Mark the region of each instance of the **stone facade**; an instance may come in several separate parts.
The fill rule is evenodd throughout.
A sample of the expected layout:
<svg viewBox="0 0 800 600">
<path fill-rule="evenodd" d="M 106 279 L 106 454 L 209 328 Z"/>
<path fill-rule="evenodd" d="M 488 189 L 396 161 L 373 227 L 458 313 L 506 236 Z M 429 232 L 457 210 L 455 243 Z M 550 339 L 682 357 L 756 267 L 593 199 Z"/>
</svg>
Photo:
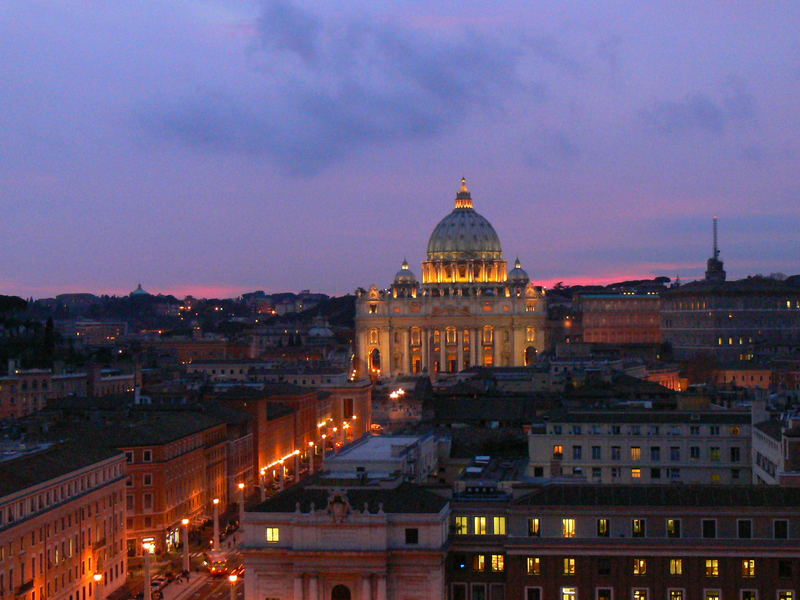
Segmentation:
<svg viewBox="0 0 800 600">
<path fill-rule="evenodd" d="M 508 272 L 497 235 L 488 221 L 474 211 L 470 193 L 462 179 L 462 187 L 457 196 L 454 210 L 437 225 L 429 241 L 427 259 L 423 264 L 423 281 L 419 283 L 405 261 L 388 290 L 373 286 L 368 290 L 358 289 L 356 304 L 356 371 L 374 378 L 423 373 L 453 373 L 475 365 L 496 366 L 523 366 L 532 363 L 545 348 L 546 301 L 543 288 L 533 285 L 518 260 L 513 270 Z"/>
</svg>

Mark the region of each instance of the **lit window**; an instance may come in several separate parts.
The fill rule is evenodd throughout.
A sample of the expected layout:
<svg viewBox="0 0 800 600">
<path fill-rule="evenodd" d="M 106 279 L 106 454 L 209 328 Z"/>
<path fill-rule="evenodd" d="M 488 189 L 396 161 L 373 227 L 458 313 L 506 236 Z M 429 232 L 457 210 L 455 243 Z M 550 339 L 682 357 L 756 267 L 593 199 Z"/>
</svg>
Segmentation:
<svg viewBox="0 0 800 600">
<path fill-rule="evenodd" d="M 681 524 L 680 520 L 676 519 L 667 519 L 667 536 L 670 538 L 680 538 L 681 530 Z"/>
<path fill-rule="evenodd" d="M 641 469 L 637 468 L 633 468 L 632 470 L 631 468 L 631 478 L 636 479 L 641 478 Z"/>
<path fill-rule="evenodd" d="M 473 570 L 481 572 L 485 570 L 485 556 L 480 554 L 474 556 L 473 561 Z"/>
<path fill-rule="evenodd" d="M 711 476 L 711 482 L 714 483 L 719 483 L 721 480 L 721 475 L 718 473 L 712 473 Z"/>
<path fill-rule="evenodd" d="M 756 590 L 741 590 L 740 600 L 758 600 L 758 595 Z"/>
<path fill-rule="evenodd" d="M 526 562 L 527 564 L 527 575 L 541 575 L 541 562 L 539 557 L 528 557 Z"/>
<path fill-rule="evenodd" d="M 678 558 L 670 559 L 670 575 L 683 575 L 683 566 L 682 559 Z"/>
<path fill-rule="evenodd" d="M 669 600 L 684 600 L 684 590 L 680 589 L 673 589 L 669 590 Z"/>
<path fill-rule="evenodd" d="M 504 571 L 504 556 L 500 554 L 491 554 L 491 571 L 496 572 L 500 572 Z"/>
<path fill-rule="evenodd" d="M 468 516 L 455 516 L 455 535 L 466 535 L 468 532 Z"/>
<path fill-rule="evenodd" d="M 597 520 L 597 537 L 609 537 L 609 519 L 603 518 Z"/>
<path fill-rule="evenodd" d="M 632 447 L 631 446 L 630 451 L 631 460 L 635 460 L 637 461 L 641 459 L 641 448 L 639 447 Z"/>
<path fill-rule="evenodd" d="M 705 590 L 704 596 L 704 600 L 720 600 L 720 591 L 718 590 Z"/>
<path fill-rule="evenodd" d="M 540 518 L 528 518 L 528 535 L 534 537 L 540 536 Z"/>
<path fill-rule="evenodd" d="M 710 447 L 709 450 L 709 460 L 717 462 L 721 460 L 721 455 L 720 448 L 718 447 Z"/>
<path fill-rule="evenodd" d="M 717 559 L 705 559 L 705 576 L 710 577 L 715 577 L 719 576 L 719 565 Z"/>
<path fill-rule="evenodd" d="M 279 528 L 275 527 L 267 527 L 266 530 L 266 541 L 269 543 L 276 543 L 280 541 L 280 532 Z"/>
<path fill-rule="evenodd" d="M 577 600 L 578 596 L 576 587 L 561 587 L 560 598 L 562 600 Z"/>
<path fill-rule="evenodd" d="M 526 341 L 529 342 L 535 342 L 536 332 L 535 333 L 535 328 L 531 327 L 527 327 L 526 330 Z"/>
<path fill-rule="evenodd" d="M 493 517 L 493 533 L 496 535 L 506 535 L 506 517 L 502 516 Z"/>
<path fill-rule="evenodd" d="M 755 560 L 751 559 L 743 559 L 742 562 L 742 566 L 741 571 L 742 577 L 755 577 Z"/>
<path fill-rule="evenodd" d="M 448 327 L 447 329 L 446 327 L 446 343 L 449 344 L 455 344 L 457 340 L 456 339 L 456 329 L 452 327 Z"/>
<path fill-rule="evenodd" d="M 647 571 L 647 566 L 646 559 L 636 558 L 633 561 L 633 575 L 645 575 Z"/>
<path fill-rule="evenodd" d="M 632 600 L 648 600 L 648 590 L 639 588 L 637 589 L 633 589 L 632 596 Z"/>
<path fill-rule="evenodd" d="M 792 590 L 782 590 L 778 592 L 778 600 L 794 600 L 794 595 Z"/>
<path fill-rule="evenodd" d="M 646 533 L 646 523 L 645 519 L 632 519 L 632 537 L 645 537 Z"/>
<path fill-rule="evenodd" d="M 563 518 L 562 521 L 562 537 L 566 538 L 570 538 L 575 537 L 575 518 Z"/>
<path fill-rule="evenodd" d="M 563 558 L 563 574 L 568 575 L 574 575 L 576 572 L 576 562 L 575 558 Z"/>
<path fill-rule="evenodd" d="M 492 344 L 493 340 L 493 328 L 490 326 L 485 326 L 483 329 L 483 344 Z"/>
<path fill-rule="evenodd" d="M 560 459 L 562 458 L 563 454 L 563 446 L 561 445 L 554 445 L 553 448 L 553 458 Z"/>
<path fill-rule="evenodd" d="M 371 329 L 369 332 L 369 343 L 372 344 L 377 344 L 378 342 L 378 330 L 376 329 Z"/>
<path fill-rule="evenodd" d="M 477 535 L 486 535 L 486 517 L 474 517 L 474 533 Z"/>
</svg>

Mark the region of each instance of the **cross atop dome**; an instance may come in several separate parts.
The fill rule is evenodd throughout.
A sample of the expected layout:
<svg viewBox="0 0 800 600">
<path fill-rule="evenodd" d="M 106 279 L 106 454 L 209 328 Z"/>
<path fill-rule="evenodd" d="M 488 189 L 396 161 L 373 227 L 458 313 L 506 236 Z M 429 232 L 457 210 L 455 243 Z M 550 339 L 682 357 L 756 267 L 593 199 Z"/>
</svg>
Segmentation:
<svg viewBox="0 0 800 600">
<path fill-rule="evenodd" d="M 455 203 L 455 209 L 473 209 L 473 205 L 470 192 L 466 182 L 466 178 L 462 176 L 460 190 L 458 191 Z"/>
</svg>

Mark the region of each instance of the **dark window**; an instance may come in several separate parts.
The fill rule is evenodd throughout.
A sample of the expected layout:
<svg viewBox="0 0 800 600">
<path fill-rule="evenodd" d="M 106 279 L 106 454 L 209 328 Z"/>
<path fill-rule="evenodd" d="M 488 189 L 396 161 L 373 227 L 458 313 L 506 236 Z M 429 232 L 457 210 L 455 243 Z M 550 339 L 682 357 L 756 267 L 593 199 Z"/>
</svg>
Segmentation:
<svg viewBox="0 0 800 600">
<path fill-rule="evenodd" d="M 661 477 L 661 469 L 659 468 L 651 468 L 650 471 L 650 475 L 651 479 L 660 479 Z"/>
<path fill-rule="evenodd" d="M 467 600 L 467 584 L 463 583 L 453 583 L 452 586 L 452 600 Z"/>
<path fill-rule="evenodd" d="M 601 447 L 599 446 L 592 446 L 592 459 L 595 460 L 601 460 L 602 456 Z"/>
<path fill-rule="evenodd" d="M 702 520 L 702 538 L 716 538 L 716 520 Z"/>
<path fill-rule="evenodd" d="M 733 462 L 739 462 L 741 457 L 740 451 L 740 447 L 731 447 L 730 450 L 730 461 Z"/>
<path fill-rule="evenodd" d="M 405 528 L 405 538 L 406 544 L 419 544 L 419 532 L 417 528 Z"/>
<path fill-rule="evenodd" d="M 607 558 L 598 558 L 597 563 L 597 575 L 611 575 L 611 560 Z"/>
<path fill-rule="evenodd" d="M 597 597 L 596 595 L 597 600 L 612 600 L 612 588 L 598 588 L 597 591 Z"/>
<path fill-rule="evenodd" d="M 573 446 L 572 449 L 573 456 L 573 460 L 581 460 L 582 458 L 582 446 Z"/>
<path fill-rule="evenodd" d="M 454 570 L 467 570 L 467 555 L 462 553 L 458 553 L 453 555 L 453 566 Z"/>
<path fill-rule="evenodd" d="M 526 593 L 525 600 L 541 600 L 541 588 L 527 588 Z"/>
<path fill-rule="evenodd" d="M 749 520 L 738 520 L 738 537 L 741 539 L 750 539 L 752 536 L 752 522 Z"/>
<path fill-rule="evenodd" d="M 543 467 L 534 467 L 534 477 L 543 477 Z"/>
<path fill-rule="evenodd" d="M 776 539 L 788 539 L 788 520 L 775 520 L 773 528 L 774 528 L 774 533 L 773 537 Z"/>
<path fill-rule="evenodd" d="M 790 560 L 778 560 L 778 576 L 782 578 L 787 578 L 792 577 L 792 564 Z"/>
</svg>

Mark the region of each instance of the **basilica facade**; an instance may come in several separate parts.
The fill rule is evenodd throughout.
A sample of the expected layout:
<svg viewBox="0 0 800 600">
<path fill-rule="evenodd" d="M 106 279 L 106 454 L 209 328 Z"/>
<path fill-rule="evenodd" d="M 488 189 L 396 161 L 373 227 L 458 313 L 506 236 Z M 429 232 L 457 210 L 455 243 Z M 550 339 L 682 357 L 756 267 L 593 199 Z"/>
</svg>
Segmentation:
<svg viewBox="0 0 800 600">
<path fill-rule="evenodd" d="M 462 179 L 453 210 L 438 223 L 429 239 L 426 259 L 422 264 L 422 282 L 418 280 L 405 260 L 388 290 L 374 286 L 356 291 L 356 371 L 374 378 L 413 374 L 454 373 L 471 366 L 524 366 L 532 363 L 545 346 L 546 301 L 543 288 L 533 285 L 518 260 L 509 272 L 504 258 L 499 238 L 491 224 L 475 210 L 466 181 Z"/>
</svg>

